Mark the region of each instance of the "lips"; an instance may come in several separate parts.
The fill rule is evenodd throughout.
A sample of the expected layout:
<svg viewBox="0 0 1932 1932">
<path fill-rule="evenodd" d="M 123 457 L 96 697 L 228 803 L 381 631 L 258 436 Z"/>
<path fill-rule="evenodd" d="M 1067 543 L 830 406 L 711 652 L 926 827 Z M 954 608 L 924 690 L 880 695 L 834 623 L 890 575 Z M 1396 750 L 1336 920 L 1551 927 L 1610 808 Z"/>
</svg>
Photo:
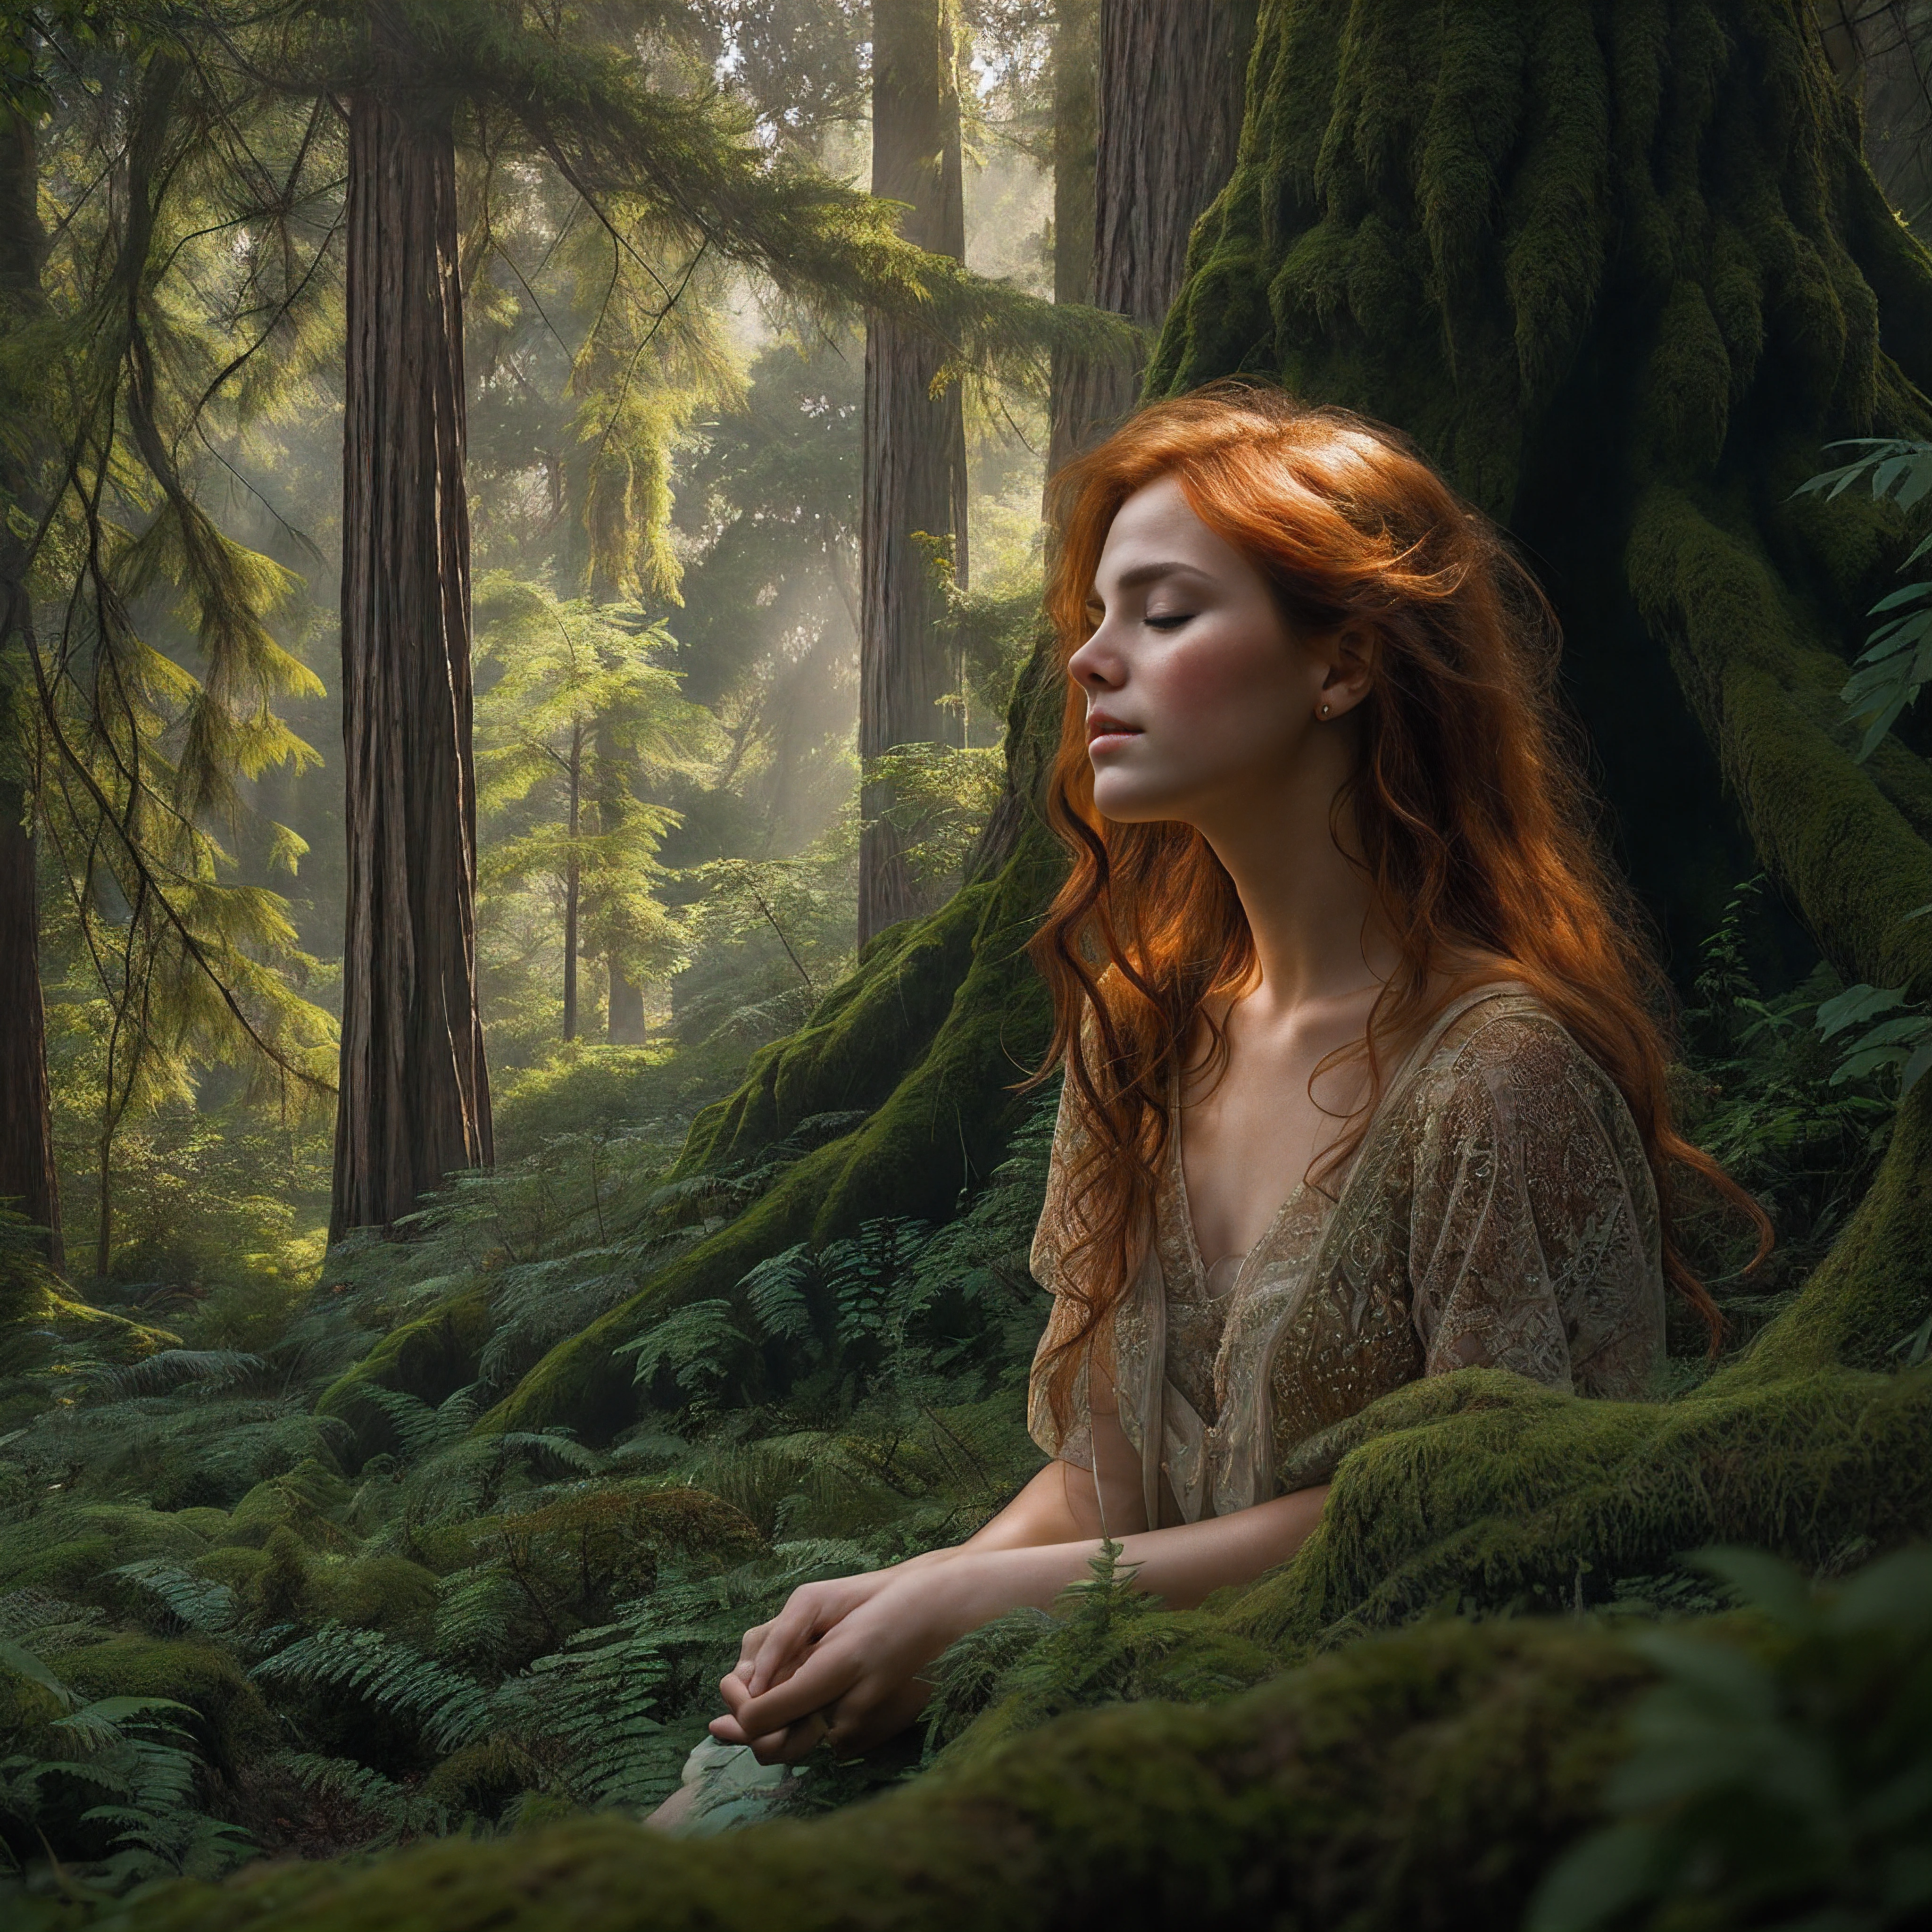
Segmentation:
<svg viewBox="0 0 1932 1932">
<path fill-rule="evenodd" d="M 1140 734 L 1140 728 L 1133 727 L 1104 712 L 1097 711 L 1089 713 L 1087 724 L 1090 751 L 1100 746 L 1104 740 L 1119 743 L 1130 736 Z"/>
</svg>

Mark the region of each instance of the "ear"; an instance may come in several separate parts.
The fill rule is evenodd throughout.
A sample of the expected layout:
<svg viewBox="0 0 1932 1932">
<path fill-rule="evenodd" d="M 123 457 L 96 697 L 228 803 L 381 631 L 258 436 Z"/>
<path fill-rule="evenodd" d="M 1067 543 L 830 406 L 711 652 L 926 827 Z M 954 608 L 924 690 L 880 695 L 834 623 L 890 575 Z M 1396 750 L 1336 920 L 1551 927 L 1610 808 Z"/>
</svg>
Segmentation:
<svg viewBox="0 0 1932 1932">
<path fill-rule="evenodd" d="M 1380 649 L 1380 638 L 1368 626 L 1351 622 L 1325 639 L 1320 650 L 1328 666 L 1321 688 L 1321 699 L 1331 704 L 1337 715 L 1360 702 L 1373 685 Z"/>
</svg>

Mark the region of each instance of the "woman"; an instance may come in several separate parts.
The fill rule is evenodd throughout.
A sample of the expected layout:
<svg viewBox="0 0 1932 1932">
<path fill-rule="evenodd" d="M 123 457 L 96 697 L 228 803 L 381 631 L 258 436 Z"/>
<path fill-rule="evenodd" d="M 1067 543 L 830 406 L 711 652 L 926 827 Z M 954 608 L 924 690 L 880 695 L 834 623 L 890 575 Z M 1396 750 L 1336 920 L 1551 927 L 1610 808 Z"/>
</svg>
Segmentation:
<svg viewBox="0 0 1932 1932">
<path fill-rule="evenodd" d="M 1550 614 L 1496 532 L 1389 430 L 1261 388 L 1223 383 L 1144 409 L 1061 478 L 1059 546 L 1048 593 L 1070 682 L 1049 810 L 1073 863 L 1033 949 L 1052 992 L 1064 1085 L 1034 1268 L 1056 1298 L 1033 1369 L 1029 1426 L 1052 1459 L 1002 1512 L 959 1547 L 795 1592 L 776 1619 L 747 1633 L 712 1734 L 770 1766 L 795 1761 L 824 1739 L 854 1752 L 900 1730 L 926 1700 L 920 1671 L 962 1633 L 1018 1605 L 1046 1605 L 1087 1572 L 1103 1534 L 1120 1540 L 1138 1586 L 1181 1607 L 1291 1558 L 1317 1524 L 1334 1461 L 1323 1432 L 1416 1376 L 1489 1365 L 1586 1395 L 1636 1396 L 1661 1356 L 1666 1287 L 1688 1299 L 1717 1339 L 1720 1318 L 1673 1240 L 1670 1163 L 1690 1166 L 1754 1219 L 1762 1260 L 1771 1228 L 1754 1202 L 1671 1128 L 1666 1094 L 1667 982 L 1642 942 L 1638 906 L 1608 872 L 1586 816 L 1580 753 L 1557 709 Z"/>
</svg>

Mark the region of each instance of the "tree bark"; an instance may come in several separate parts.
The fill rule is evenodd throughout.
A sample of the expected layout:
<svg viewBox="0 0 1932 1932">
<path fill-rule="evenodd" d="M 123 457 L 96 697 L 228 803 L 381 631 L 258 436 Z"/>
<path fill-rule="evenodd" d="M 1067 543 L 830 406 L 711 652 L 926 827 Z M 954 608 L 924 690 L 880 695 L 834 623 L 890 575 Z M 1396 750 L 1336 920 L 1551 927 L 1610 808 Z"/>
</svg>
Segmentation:
<svg viewBox="0 0 1932 1932">
<path fill-rule="evenodd" d="M 1054 298 L 1056 303 L 1090 303 L 1094 302 L 1100 0 L 1058 0 L 1053 39 Z M 1078 449 L 1081 428 L 1073 414 L 1082 359 L 1056 348 L 1052 364 L 1047 472 L 1048 481 Z"/>
<path fill-rule="evenodd" d="M 626 793 L 632 789 L 629 759 L 620 753 L 608 721 L 600 717 L 594 730 L 596 808 L 599 831 L 608 836 L 616 832 L 622 825 Z M 612 1045 L 641 1045 L 646 1034 L 643 988 L 628 978 L 615 946 L 604 950 L 607 980 L 607 1038 Z"/>
<path fill-rule="evenodd" d="M 577 845 L 581 813 L 581 778 L 584 732 L 581 725 L 574 726 L 568 771 L 568 831 L 569 842 L 566 865 L 565 919 L 562 1038 L 567 1042 L 574 1040 L 578 1032 L 579 920 L 581 869 Z"/>
<path fill-rule="evenodd" d="M 1252 41 L 1255 12 L 1250 0 L 1100 0 L 1098 68 L 1091 211 L 1094 239 L 1091 301 L 1157 328 L 1181 289 L 1192 224 L 1230 176 L 1238 145 L 1247 56 Z M 1100 358 L 1072 371 L 1054 413 L 1055 462 L 1100 440 L 1132 410 L 1139 393 L 1141 364 Z"/>
<path fill-rule="evenodd" d="M 0 518 L 0 1198 L 46 1231 L 44 1252 L 56 1270 L 64 1267 L 57 1173 L 53 1153 L 39 958 L 35 840 L 28 818 L 25 693 L 10 668 L 16 650 L 34 649 L 24 544 L 8 520 Z M 38 312 L 44 304 L 40 278 L 44 238 L 38 217 L 36 144 L 33 122 L 23 113 L 0 112 L 0 324 Z M 12 438 L 0 439 L 0 500 L 17 507 L 32 494 L 27 467 Z"/>
<path fill-rule="evenodd" d="M 1228 177 L 1238 144 L 1246 57 L 1253 38 L 1254 11 L 1248 0 L 1060 0 L 1054 34 L 1055 302 L 1094 302 L 1155 327 L 1180 291 L 1192 226 Z M 1012 857 L 1059 725 L 1058 657 L 1044 630 L 1009 709 L 1007 766 L 1001 794 L 964 868 L 968 880 L 988 877 Z M 1133 408 L 1142 374 L 1138 363 L 1098 362 L 1056 352 L 1052 371 L 1047 504 L 1050 513 L 1052 477 L 1066 461 L 1100 439 Z"/>
<path fill-rule="evenodd" d="M 929 549 L 932 538 L 950 541 L 956 580 L 966 581 L 966 462 L 962 400 L 957 384 L 934 398 L 929 392 L 941 358 L 938 344 L 908 323 L 875 314 L 868 316 L 866 355 L 861 523 L 860 758 L 872 759 L 897 744 L 962 742 L 960 717 L 938 702 L 958 686 L 957 669 L 940 631 L 944 608 Z M 950 0 L 878 0 L 874 9 L 872 193 L 908 205 L 902 232 L 926 250 L 963 260 L 964 241 L 957 56 Z M 858 926 L 861 945 L 885 927 L 928 908 L 928 898 L 907 874 L 902 835 L 884 818 L 893 802 L 890 787 L 875 782 L 862 788 Z"/>
<path fill-rule="evenodd" d="M 358 1226 L 390 1227 L 453 1170 L 489 1164 L 493 1153 L 489 1090 L 476 983 L 476 802 L 472 764 L 468 526 L 464 478 L 465 411 L 452 131 L 447 112 L 405 111 L 371 89 L 351 101 L 346 226 L 347 319 L 342 620 L 348 892 L 340 1084 L 331 1238 Z"/>
</svg>

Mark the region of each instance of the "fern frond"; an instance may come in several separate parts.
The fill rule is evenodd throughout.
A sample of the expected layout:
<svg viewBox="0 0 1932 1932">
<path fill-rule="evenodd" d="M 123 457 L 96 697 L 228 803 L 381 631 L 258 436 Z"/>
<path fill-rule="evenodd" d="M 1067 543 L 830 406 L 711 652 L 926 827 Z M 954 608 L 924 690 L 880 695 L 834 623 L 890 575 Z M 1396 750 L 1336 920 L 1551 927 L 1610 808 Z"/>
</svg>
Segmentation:
<svg viewBox="0 0 1932 1932">
<path fill-rule="evenodd" d="M 263 1682 L 307 1688 L 353 1690 L 382 1714 L 410 1722 L 432 1749 L 448 1752 L 481 1736 L 488 1726 L 489 1697 L 482 1684 L 377 1630 L 347 1629 L 333 1622 L 255 1665 L 250 1676 Z"/>
<path fill-rule="evenodd" d="M 125 1580 L 159 1606 L 166 1618 L 181 1629 L 215 1634 L 227 1628 L 233 1622 L 238 1609 L 234 1592 L 224 1584 L 200 1576 L 164 1559 L 149 1558 L 120 1566 L 106 1573 L 110 1577 Z"/>
<path fill-rule="evenodd" d="M 351 1807 L 383 1828 L 380 1843 L 446 1830 L 452 1820 L 448 1808 L 436 1798 L 396 1783 L 379 1771 L 346 1757 L 285 1751 L 271 1761 L 286 1771 L 306 1790 Z"/>
</svg>

